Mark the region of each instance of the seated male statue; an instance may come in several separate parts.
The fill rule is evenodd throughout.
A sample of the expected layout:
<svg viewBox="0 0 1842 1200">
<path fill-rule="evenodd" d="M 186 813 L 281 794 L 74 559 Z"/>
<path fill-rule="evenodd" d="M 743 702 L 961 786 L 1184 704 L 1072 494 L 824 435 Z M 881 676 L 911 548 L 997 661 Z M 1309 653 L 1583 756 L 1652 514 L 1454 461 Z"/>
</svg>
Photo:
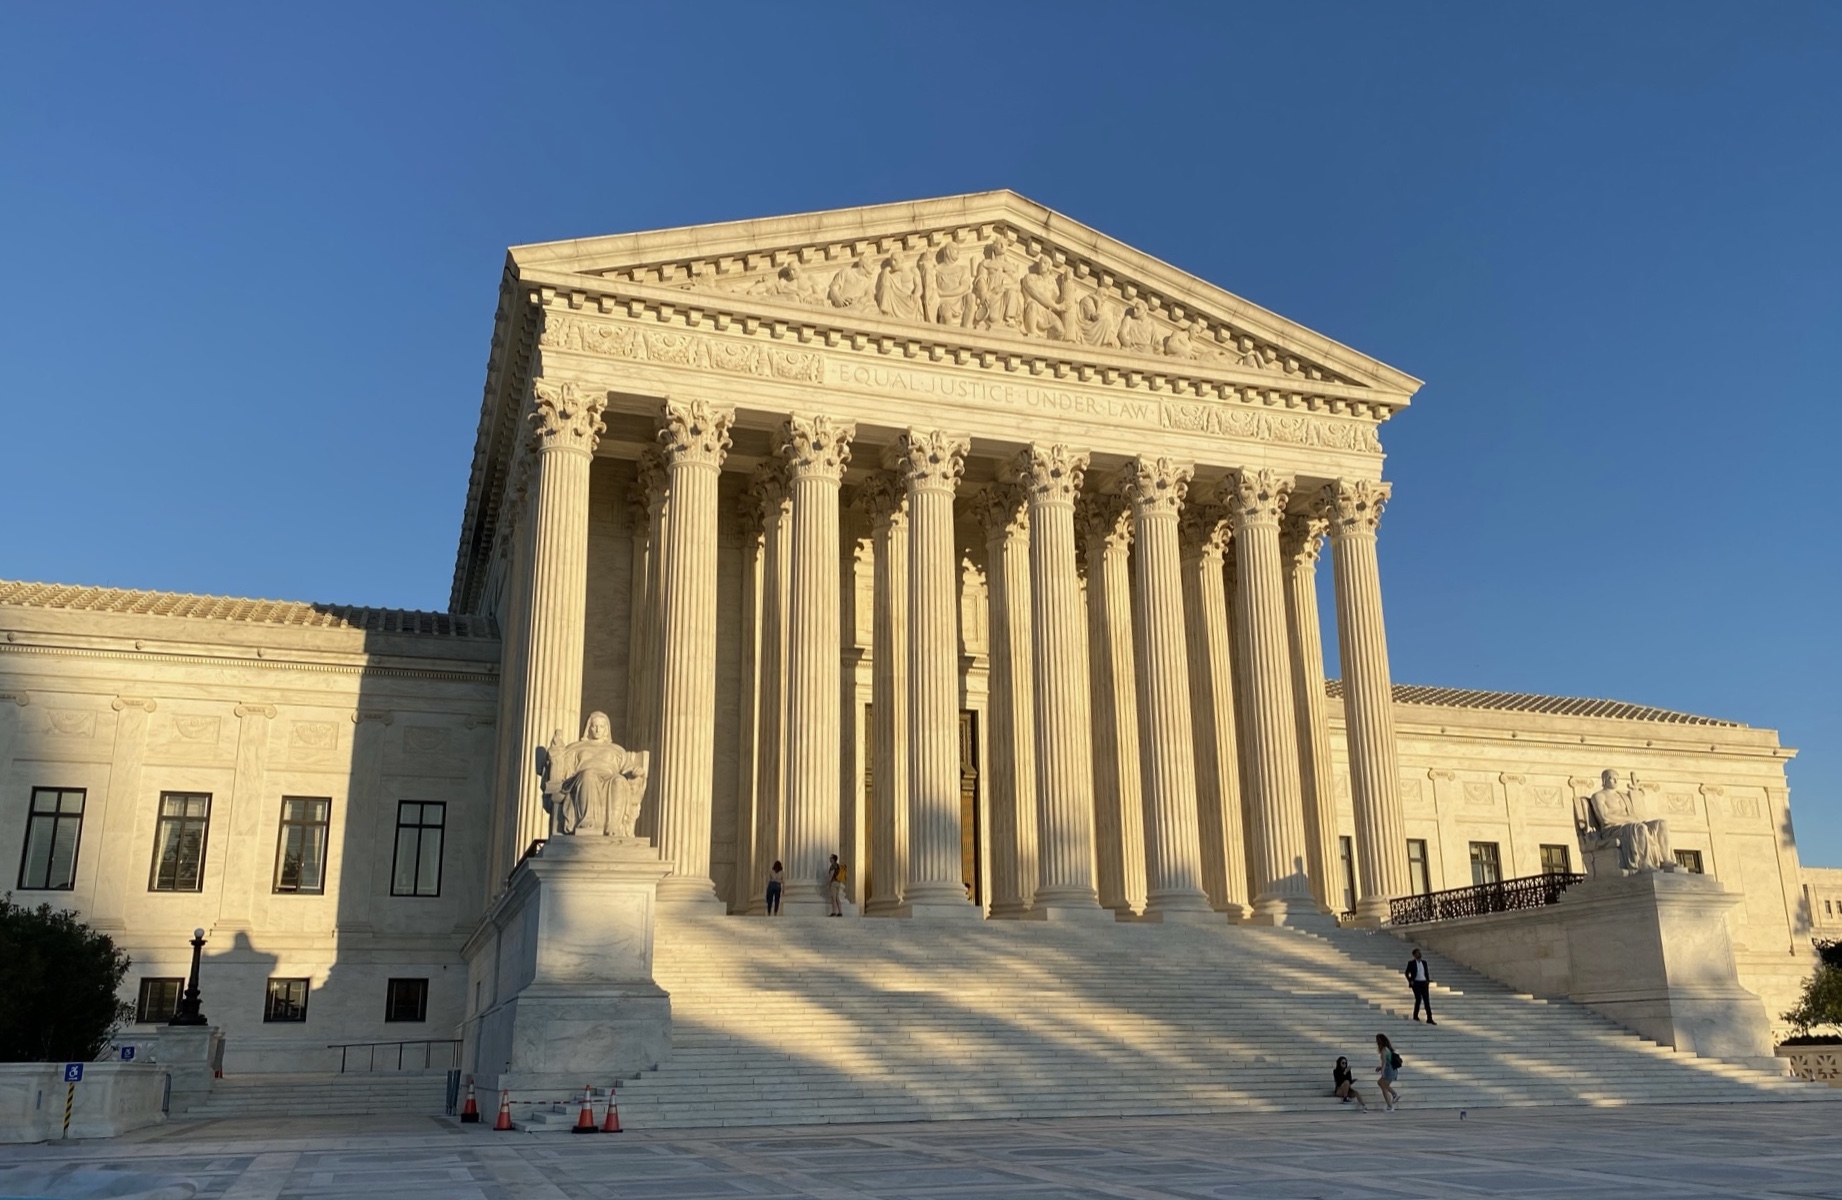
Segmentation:
<svg viewBox="0 0 1842 1200">
<path fill-rule="evenodd" d="M 592 712 L 587 719 L 582 739 L 565 745 L 563 730 L 557 729 L 548 748 L 537 751 L 537 769 L 542 781 L 544 807 L 552 814 L 554 832 L 572 836 L 598 816 L 603 835 L 632 839 L 645 787 L 649 755 L 642 751 L 629 751 L 612 740 L 610 719 L 601 712 Z"/>
<path fill-rule="evenodd" d="M 1576 826 L 1583 852 L 1590 864 L 1597 851 L 1616 849 L 1620 869 L 1629 874 L 1656 870 L 1675 871 L 1678 866 L 1671 850 L 1665 820 L 1640 820 L 1632 792 L 1617 790 L 1618 774 L 1609 769 L 1602 772 L 1600 791 L 1576 801 Z"/>
</svg>

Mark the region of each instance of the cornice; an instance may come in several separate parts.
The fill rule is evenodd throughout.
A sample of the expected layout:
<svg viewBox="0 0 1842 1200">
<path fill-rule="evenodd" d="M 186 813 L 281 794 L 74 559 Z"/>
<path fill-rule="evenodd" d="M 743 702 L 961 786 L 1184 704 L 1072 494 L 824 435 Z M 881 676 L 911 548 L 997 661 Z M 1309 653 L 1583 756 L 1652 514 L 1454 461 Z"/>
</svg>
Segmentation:
<svg viewBox="0 0 1842 1200">
<path fill-rule="evenodd" d="M 312 673 L 361 676 L 368 678 L 396 678 L 448 682 L 497 684 L 498 667 L 484 664 L 479 670 L 447 670 L 281 657 L 260 648 L 247 655 L 152 651 L 98 646 L 79 646 L 42 642 L 23 643 L 0 641 L 0 654 L 63 657 L 217 667 L 232 666 L 272 671 L 302 671 Z"/>
</svg>

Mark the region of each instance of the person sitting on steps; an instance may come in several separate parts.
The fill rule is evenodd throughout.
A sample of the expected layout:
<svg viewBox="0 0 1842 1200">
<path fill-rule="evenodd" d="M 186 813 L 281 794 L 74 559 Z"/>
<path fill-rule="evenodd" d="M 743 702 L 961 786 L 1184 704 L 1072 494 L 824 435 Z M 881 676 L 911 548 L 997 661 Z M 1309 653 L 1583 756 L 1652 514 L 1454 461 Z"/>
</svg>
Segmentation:
<svg viewBox="0 0 1842 1200">
<path fill-rule="evenodd" d="M 1357 1105 L 1360 1112 L 1368 1112 L 1366 1102 L 1353 1085 L 1353 1074 L 1347 1057 L 1339 1056 L 1333 1069 L 1333 1095 L 1346 1104 L 1353 1102 Z"/>
</svg>

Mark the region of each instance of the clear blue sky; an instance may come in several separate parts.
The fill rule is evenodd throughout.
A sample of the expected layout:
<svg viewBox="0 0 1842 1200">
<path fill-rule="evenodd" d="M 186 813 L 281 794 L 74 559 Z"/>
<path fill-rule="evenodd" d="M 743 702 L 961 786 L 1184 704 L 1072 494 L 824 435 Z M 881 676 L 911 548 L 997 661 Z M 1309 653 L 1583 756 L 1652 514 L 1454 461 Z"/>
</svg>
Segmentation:
<svg viewBox="0 0 1842 1200">
<path fill-rule="evenodd" d="M 414 5 L 4 5 L 0 15 L 0 212 L 8 244 L 0 291 L 0 437 L 11 518 L 0 524 L 0 577 L 430 608 L 446 603 L 502 256 L 508 244 L 1009 187 L 1429 381 L 1413 407 L 1382 430 L 1398 495 L 1383 526 L 1383 566 L 1396 680 L 1622 698 L 1773 726 L 1802 753 L 1789 770 L 1805 861 L 1842 865 L 1842 683 L 1838 345 L 1842 342 L 1842 6 L 1831 4 L 985 4 Z"/>
</svg>

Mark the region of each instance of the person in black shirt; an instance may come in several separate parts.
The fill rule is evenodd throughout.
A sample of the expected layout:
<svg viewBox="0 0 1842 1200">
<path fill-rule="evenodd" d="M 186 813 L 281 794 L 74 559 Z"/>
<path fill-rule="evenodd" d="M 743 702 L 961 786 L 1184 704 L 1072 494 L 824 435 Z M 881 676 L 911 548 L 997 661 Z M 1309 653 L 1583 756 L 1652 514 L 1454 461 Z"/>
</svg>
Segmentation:
<svg viewBox="0 0 1842 1200">
<path fill-rule="evenodd" d="M 1333 1070 L 1334 1095 L 1345 1103 L 1356 1102 L 1359 1111 L 1368 1112 L 1366 1103 L 1360 1094 L 1353 1086 L 1353 1075 L 1347 1058 L 1339 1055 Z"/>
</svg>

